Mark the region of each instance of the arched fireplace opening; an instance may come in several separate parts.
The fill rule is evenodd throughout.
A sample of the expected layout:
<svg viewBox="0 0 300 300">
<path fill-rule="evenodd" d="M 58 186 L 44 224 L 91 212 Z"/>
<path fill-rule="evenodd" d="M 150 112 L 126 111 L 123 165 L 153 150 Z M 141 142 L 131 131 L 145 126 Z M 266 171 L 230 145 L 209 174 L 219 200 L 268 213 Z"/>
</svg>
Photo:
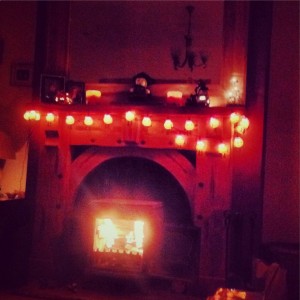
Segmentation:
<svg viewBox="0 0 300 300">
<path fill-rule="evenodd" d="M 193 226 L 193 212 L 191 196 L 183 186 L 193 174 L 193 165 L 179 153 L 151 152 L 156 154 L 155 159 L 147 157 L 148 151 L 128 152 L 95 148 L 88 150 L 74 160 L 72 177 L 77 178 L 78 187 L 74 189 L 71 213 L 67 219 L 63 235 L 71 246 L 65 247 L 71 251 L 66 257 L 71 257 L 71 267 L 73 274 L 100 274 L 113 273 L 119 276 L 129 276 L 129 274 L 154 276 L 190 280 L 198 279 L 199 230 Z M 107 231 L 114 232 L 114 237 L 108 241 L 106 236 Z M 178 167 L 178 160 L 186 161 L 186 165 Z M 185 178 L 186 182 L 182 185 L 177 178 Z M 174 164 L 173 168 L 168 166 L 171 160 Z"/>
<path fill-rule="evenodd" d="M 181 186 L 171 173 L 157 163 L 148 159 L 137 157 L 128 157 L 126 156 L 113 158 L 105 161 L 94 169 L 85 177 L 78 190 L 74 205 L 78 208 L 91 200 L 112 199 L 125 199 L 135 201 L 157 201 L 162 203 L 164 208 L 164 216 L 165 222 L 178 225 L 192 225 L 192 220 L 190 204 L 185 192 Z"/>
</svg>

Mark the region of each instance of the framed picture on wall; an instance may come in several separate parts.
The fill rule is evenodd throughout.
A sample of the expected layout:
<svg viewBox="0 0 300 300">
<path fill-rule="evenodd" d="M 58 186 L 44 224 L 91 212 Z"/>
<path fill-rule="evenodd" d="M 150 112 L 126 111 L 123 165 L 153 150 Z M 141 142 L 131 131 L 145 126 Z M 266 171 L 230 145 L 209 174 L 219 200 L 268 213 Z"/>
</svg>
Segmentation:
<svg viewBox="0 0 300 300">
<path fill-rule="evenodd" d="M 66 84 L 66 89 L 67 97 L 68 97 L 71 104 L 84 104 L 86 103 L 85 98 L 85 83 L 83 82 L 71 81 L 67 81 Z"/>
<path fill-rule="evenodd" d="M 53 103 L 51 104 L 58 103 L 65 100 L 65 77 L 61 76 L 46 75 L 42 75 L 41 78 L 41 87 L 40 92 L 41 102 L 46 103 Z"/>
<path fill-rule="evenodd" d="M 11 66 L 11 76 L 10 81 L 11 85 L 16 86 L 30 86 L 32 85 L 33 73 L 33 64 L 27 63 L 13 63 Z"/>
</svg>

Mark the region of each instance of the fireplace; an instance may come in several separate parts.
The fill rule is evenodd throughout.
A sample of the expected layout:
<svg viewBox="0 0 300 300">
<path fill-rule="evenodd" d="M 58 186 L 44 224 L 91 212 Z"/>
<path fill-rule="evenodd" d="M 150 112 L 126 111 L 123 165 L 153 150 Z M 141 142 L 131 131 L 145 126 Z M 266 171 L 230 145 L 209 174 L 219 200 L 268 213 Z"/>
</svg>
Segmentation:
<svg viewBox="0 0 300 300">
<path fill-rule="evenodd" d="M 32 155 L 36 154 L 39 159 L 32 171 L 38 170 L 34 227 L 35 226 L 31 269 L 35 277 L 43 276 L 64 279 L 71 277 L 92 274 L 112 274 L 116 276 L 142 275 L 196 282 L 216 281 L 218 285 L 223 282 L 226 269 L 226 230 L 223 212 L 230 208 L 232 181 L 232 165 L 231 152 L 224 153 L 219 151 L 219 141 L 227 141 L 221 145 L 229 151 L 234 151 L 230 147 L 233 137 L 234 124 L 231 124 L 232 109 L 213 109 L 214 119 L 219 119 L 221 125 L 217 128 L 211 128 L 212 114 L 211 110 L 176 113 L 172 110 L 158 111 L 151 127 L 147 128 L 142 127 L 143 106 L 136 109 L 136 119 L 130 122 L 123 118 L 128 107 L 117 106 L 113 124 L 100 124 L 95 111 L 93 117 L 97 122 L 91 127 L 84 126 L 82 107 L 72 113 L 78 122 L 72 125 L 64 123 L 70 107 L 57 108 L 58 119 L 50 124 L 42 115 L 39 130 L 33 131 L 32 143 L 36 148 L 31 150 Z M 191 133 L 183 128 L 189 118 L 197 119 L 196 133 Z M 165 119 L 175 119 L 174 130 L 169 131 L 163 126 Z M 206 148 L 197 148 L 199 135 L 205 136 Z M 184 144 L 179 146 L 176 142 L 179 132 L 184 139 Z M 107 231 L 113 232 L 115 236 L 104 239 Z M 50 128 L 55 134 L 49 135 Z M 34 176 L 29 176 L 30 180 L 34 180 Z"/>
<path fill-rule="evenodd" d="M 74 169 L 76 169 L 76 178 L 83 177 L 75 184 L 73 196 L 73 204 L 63 226 L 62 233 L 68 246 L 64 248 L 65 255 L 81 263 L 75 267 L 78 274 L 84 274 L 88 277 L 105 275 L 121 277 L 136 276 L 176 279 L 187 281 L 196 281 L 198 275 L 200 232 L 192 223 L 192 217 L 190 205 L 185 192 L 172 174 L 156 162 L 147 158 L 150 153 L 158 155 L 161 151 L 150 150 L 126 151 L 121 155 L 119 149 L 105 149 L 100 147 L 88 148 L 73 150 L 74 156 Z M 91 171 L 85 157 L 99 157 L 94 162 L 90 159 Z M 109 152 L 111 156 L 102 162 L 99 158 L 105 156 Z"/>
</svg>

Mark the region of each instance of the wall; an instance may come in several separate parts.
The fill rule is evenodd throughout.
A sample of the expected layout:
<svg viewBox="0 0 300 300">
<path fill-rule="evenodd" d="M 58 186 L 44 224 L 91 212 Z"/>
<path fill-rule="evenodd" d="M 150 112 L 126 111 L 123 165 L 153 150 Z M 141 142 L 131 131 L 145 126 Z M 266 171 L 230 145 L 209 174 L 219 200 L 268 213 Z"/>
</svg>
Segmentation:
<svg viewBox="0 0 300 300">
<path fill-rule="evenodd" d="M 25 190 L 26 168 L 26 143 L 28 136 L 28 129 L 24 123 L 23 117 L 24 105 L 31 101 L 32 90 L 30 82 L 21 83 L 13 81 L 11 77 L 14 63 L 29 64 L 30 75 L 32 76 L 34 52 L 36 9 L 36 3 L 32 1 L 20 3 L 12 1 L 8 2 L 0 1 L 0 38 L 3 42 L 3 46 L 2 57 L 0 57 L 0 80 L 1 84 L 0 93 L 0 130 L 4 131 L 11 137 L 14 149 L 17 153 L 15 160 L 11 159 L 7 160 L 3 170 L 3 179 L 0 183 L 2 186 L 2 192 L 12 192 L 15 190 Z M 24 174 L 25 167 L 25 176 L 21 179 Z M 1 148 L 5 145 L 0 145 Z"/>
<path fill-rule="evenodd" d="M 265 154 L 265 179 L 263 217 L 264 222 L 263 231 L 263 241 L 267 243 L 272 242 L 299 243 L 299 2 L 275 1 L 273 9 L 273 24 L 269 91 L 269 99 L 267 104 L 266 127 L 266 134 L 267 136 Z"/>
<path fill-rule="evenodd" d="M 209 78 L 214 83 L 219 83 L 221 69 L 223 45 L 222 39 L 223 25 L 223 2 L 219 1 L 209 2 L 203 1 L 142 1 L 121 1 L 105 2 L 72 2 L 71 6 L 70 41 L 70 48 L 69 69 L 71 78 L 88 82 L 97 82 L 101 78 L 131 78 L 136 74 L 143 71 L 156 79 L 188 79 Z M 185 37 L 187 32 L 188 18 L 186 6 L 191 4 L 195 7 L 192 17 L 192 25 L 191 30 L 193 37 L 193 49 L 198 53 L 203 50 L 209 54 L 209 61 L 206 69 L 198 68 L 191 73 L 187 68 L 178 71 L 174 71 L 171 55 L 171 49 L 179 49 L 183 57 L 184 53 Z"/>
</svg>

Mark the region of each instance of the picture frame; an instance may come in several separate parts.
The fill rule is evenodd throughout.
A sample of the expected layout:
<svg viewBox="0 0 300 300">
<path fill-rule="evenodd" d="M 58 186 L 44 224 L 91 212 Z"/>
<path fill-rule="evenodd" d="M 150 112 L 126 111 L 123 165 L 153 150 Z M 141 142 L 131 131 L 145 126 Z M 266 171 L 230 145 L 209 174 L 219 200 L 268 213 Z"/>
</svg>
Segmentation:
<svg viewBox="0 0 300 300">
<path fill-rule="evenodd" d="M 33 81 L 33 64 L 29 63 L 12 63 L 11 68 L 11 73 L 10 84 L 13 86 L 31 86 Z"/>
<path fill-rule="evenodd" d="M 71 104 L 86 104 L 85 84 L 84 82 L 74 81 L 70 80 L 66 82 L 66 92 L 68 95 L 69 100 Z"/>
<path fill-rule="evenodd" d="M 65 89 L 65 77 L 61 76 L 49 75 L 42 74 L 44 75 L 41 75 L 40 94 L 41 102 L 46 103 L 54 104 L 58 103 L 57 99 L 61 97 L 64 97 Z"/>
</svg>

